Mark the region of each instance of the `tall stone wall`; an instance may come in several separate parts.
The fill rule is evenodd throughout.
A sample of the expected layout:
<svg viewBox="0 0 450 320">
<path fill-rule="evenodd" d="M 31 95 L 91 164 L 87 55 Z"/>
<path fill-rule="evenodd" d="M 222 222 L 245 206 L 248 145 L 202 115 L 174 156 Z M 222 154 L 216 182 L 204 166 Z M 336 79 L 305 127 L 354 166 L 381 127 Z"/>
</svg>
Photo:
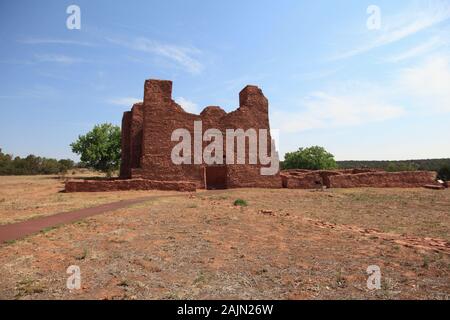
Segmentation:
<svg viewBox="0 0 450 320">
<path fill-rule="evenodd" d="M 194 121 L 202 120 L 202 129 L 201 136 L 207 129 L 214 128 L 220 130 L 223 136 L 224 154 L 226 149 L 226 129 L 255 129 L 257 133 L 259 129 L 269 129 L 268 139 L 269 155 L 271 151 L 271 140 L 268 115 L 268 102 L 259 88 L 255 86 L 247 86 L 240 92 L 239 97 L 240 107 L 236 110 L 227 114 L 221 107 L 213 106 L 206 107 L 199 115 L 188 113 L 172 99 L 172 82 L 161 80 L 146 80 L 144 87 L 144 102 L 133 106 L 131 113 L 124 113 L 123 128 L 122 141 L 126 140 L 122 158 L 126 159 L 121 170 L 121 178 L 140 178 L 153 180 L 176 181 L 188 181 L 196 183 L 198 188 L 205 188 L 205 164 L 185 164 L 179 165 L 172 163 L 171 154 L 173 147 L 180 142 L 171 140 L 172 131 L 183 127 L 190 132 L 192 137 L 191 146 L 193 151 L 194 145 Z M 227 165 L 227 187 L 281 187 L 281 181 L 278 175 L 266 176 L 260 174 L 261 164 L 248 164 L 248 154 L 249 150 L 247 141 L 246 154 L 246 164 L 233 164 Z M 207 145 L 211 142 L 202 142 L 202 151 Z M 234 151 L 236 160 L 237 146 L 236 142 Z"/>
<path fill-rule="evenodd" d="M 122 120 L 121 139 L 121 151 L 122 149 L 121 156 L 120 177 L 124 179 L 131 178 L 131 165 L 130 142 L 131 144 L 130 128 L 132 116 L 132 112 L 128 111 L 124 112 Z"/>
<path fill-rule="evenodd" d="M 143 103 L 138 103 L 133 106 L 131 111 L 132 113 L 131 117 L 130 132 L 130 145 L 131 159 L 130 163 L 131 165 L 131 169 L 138 168 L 140 167 L 140 161 L 142 154 L 142 145 L 143 123 Z"/>
</svg>

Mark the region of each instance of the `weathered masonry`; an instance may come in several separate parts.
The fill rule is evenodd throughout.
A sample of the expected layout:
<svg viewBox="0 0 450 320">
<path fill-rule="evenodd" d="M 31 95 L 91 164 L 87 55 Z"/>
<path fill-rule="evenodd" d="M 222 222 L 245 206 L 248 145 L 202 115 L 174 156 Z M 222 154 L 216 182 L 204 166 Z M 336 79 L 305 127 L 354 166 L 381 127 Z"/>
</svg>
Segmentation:
<svg viewBox="0 0 450 320">
<path fill-rule="evenodd" d="M 163 80 L 146 80 L 144 88 L 144 101 L 133 106 L 131 110 L 124 113 L 122 121 L 122 157 L 120 175 L 121 179 L 143 179 L 157 181 L 186 182 L 194 183 L 197 188 L 206 188 L 211 189 L 245 187 L 268 187 L 277 188 L 281 187 L 281 180 L 278 174 L 272 175 L 261 175 L 260 170 L 262 166 L 259 162 L 255 164 L 248 164 L 249 154 L 248 140 L 245 149 L 246 164 L 240 164 L 217 164 L 209 165 L 203 164 L 173 164 L 171 157 L 172 148 L 178 143 L 170 140 L 173 131 L 180 128 L 188 129 L 194 136 L 194 122 L 201 120 L 203 132 L 212 128 L 220 130 L 225 138 L 226 129 L 255 129 L 258 133 L 258 129 L 265 129 L 269 132 L 267 144 L 270 154 L 271 140 L 268 113 L 268 101 L 259 88 L 255 86 L 247 86 L 239 93 L 239 108 L 229 113 L 216 106 L 206 107 L 199 115 L 188 113 L 172 99 L 172 82 Z M 210 142 L 202 142 L 204 147 Z"/>
</svg>

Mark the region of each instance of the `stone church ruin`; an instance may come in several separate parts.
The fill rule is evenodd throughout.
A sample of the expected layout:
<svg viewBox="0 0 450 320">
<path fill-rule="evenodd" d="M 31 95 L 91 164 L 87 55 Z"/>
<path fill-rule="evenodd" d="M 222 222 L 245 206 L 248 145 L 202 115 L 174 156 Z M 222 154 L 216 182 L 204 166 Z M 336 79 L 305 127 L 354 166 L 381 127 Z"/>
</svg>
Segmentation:
<svg viewBox="0 0 450 320">
<path fill-rule="evenodd" d="M 171 158 L 172 151 L 179 142 L 173 140 L 172 134 L 175 130 L 183 128 L 193 135 L 198 134 L 203 135 L 209 129 L 215 129 L 226 137 L 226 131 L 230 129 L 246 131 L 250 129 L 260 133 L 263 128 L 268 134 L 261 139 L 267 139 L 267 154 L 277 157 L 270 132 L 268 109 L 268 101 L 261 90 L 257 86 L 247 85 L 239 94 L 239 108 L 228 113 L 218 106 L 208 106 L 199 115 L 186 112 L 183 108 L 172 99 L 172 82 L 165 80 L 145 80 L 143 102 L 134 104 L 130 111 L 124 112 L 122 120 L 121 156 L 120 177 L 113 179 L 99 180 L 67 181 L 65 187 L 66 192 L 83 192 L 129 190 L 148 190 L 153 189 L 187 191 L 194 191 L 198 189 L 221 189 L 246 187 L 269 188 L 296 188 L 305 189 L 324 188 L 375 187 L 420 187 L 431 184 L 436 184 L 436 173 L 423 171 L 409 172 L 386 172 L 378 170 L 355 169 L 351 170 L 286 170 L 268 175 L 262 175 L 260 170 L 268 166 L 258 161 L 250 164 L 248 160 L 254 153 L 250 147 L 250 139 L 244 138 L 245 163 L 230 163 L 226 160 L 230 153 L 223 154 L 223 161 L 207 165 L 204 161 L 175 164 Z M 235 157 L 237 153 L 237 144 L 233 143 L 231 156 Z M 201 141 L 202 150 L 209 145 L 209 141 Z M 201 121 L 201 130 L 195 128 L 194 124 Z M 223 140 L 224 147 L 230 141 Z"/>
</svg>

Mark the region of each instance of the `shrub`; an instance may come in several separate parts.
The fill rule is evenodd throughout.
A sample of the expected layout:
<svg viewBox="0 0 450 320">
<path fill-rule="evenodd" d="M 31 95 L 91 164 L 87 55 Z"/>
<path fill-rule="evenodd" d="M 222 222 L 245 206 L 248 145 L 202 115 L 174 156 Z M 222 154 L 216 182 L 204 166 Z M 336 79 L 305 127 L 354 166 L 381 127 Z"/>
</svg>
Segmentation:
<svg viewBox="0 0 450 320">
<path fill-rule="evenodd" d="M 450 181 L 450 168 L 449 166 L 445 166 L 440 169 L 439 168 L 438 175 L 438 179 L 440 179 L 446 181 Z"/>
<path fill-rule="evenodd" d="M 234 206 L 239 206 L 243 207 L 248 205 L 246 201 L 242 199 L 236 199 L 234 202 Z"/>
</svg>

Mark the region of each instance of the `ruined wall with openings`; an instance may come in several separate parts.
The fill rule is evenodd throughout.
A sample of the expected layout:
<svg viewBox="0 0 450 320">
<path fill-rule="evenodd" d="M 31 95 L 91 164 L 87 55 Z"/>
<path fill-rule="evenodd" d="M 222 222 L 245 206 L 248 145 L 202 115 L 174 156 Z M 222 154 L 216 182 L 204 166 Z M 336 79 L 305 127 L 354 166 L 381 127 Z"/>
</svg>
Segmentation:
<svg viewBox="0 0 450 320">
<path fill-rule="evenodd" d="M 268 102 L 259 88 L 255 86 L 247 86 L 239 93 L 239 108 L 233 112 L 227 113 L 218 106 L 210 106 L 204 109 L 199 115 L 188 113 L 172 99 L 172 82 L 161 80 L 146 80 L 144 87 L 144 103 L 135 104 L 130 112 L 125 112 L 123 116 L 122 141 L 122 156 L 121 179 L 140 178 L 152 180 L 171 181 L 188 181 L 196 183 L 198 188 L 205 188 L 205 164 L 193 164 L 194 136 L 194 121 L 202 121 L 202 135 L 207 129 L 214 128 L 219 130 L 223 133 L 224 161 L 226 161 L 226 129 L 255 129 L 258 134 L 258 129 L 268 129 L 269 133 L 267 139 L 268 151 L 271 152 L 271 139 L 268 115 Z M 246 158 L 246 164 L 233 164 L 227 165 L 227 187 L 281 187 L 281 181 L 278 175 L 265 176 L 260 173 L 261 163 L 249 164 L 249 155 L 248 138 L 245 150 Z M 172 148 L 180 141 L 171 141 L 172 132 L 180 128 L 185 128 L 191 133 L 192 159 L 191 164 L 174 164 L 171 159 Z M 202 151 L 211 142 L 202 141 Z M 237 160 L 237 144 L 235 140 L 234 151 Z"/>
</svg>

